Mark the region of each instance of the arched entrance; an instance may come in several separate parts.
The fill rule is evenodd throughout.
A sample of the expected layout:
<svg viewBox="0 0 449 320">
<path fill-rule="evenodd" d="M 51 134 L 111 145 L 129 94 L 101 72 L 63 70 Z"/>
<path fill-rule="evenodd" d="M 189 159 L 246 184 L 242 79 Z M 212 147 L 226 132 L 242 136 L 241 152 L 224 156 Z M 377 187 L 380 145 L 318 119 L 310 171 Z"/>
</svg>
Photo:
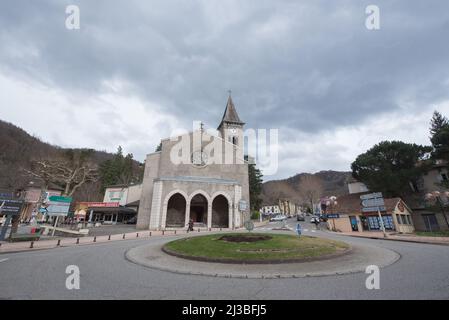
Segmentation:
<svg viewBox="0 0 449 320">
<path fill-rule="evenodd" d="M 208 203 L 208 202 L 205 196 L 201 194 L 197 194 L 191 199 L 190 206 L 190 219 L 192 219 L 194 223 L 203 223 L 207 226 Z"/>
<path fill-rule="evenodd" d="M 185 219 L 186 204 L 186 200 L 183 195 L 179 193 L 175 193 L 175 194 L 171 196 L 168 202 L 167 208 L 166 223 L 166 227 L 172 228 L 179 227 L 184 227 Z"/>
<path fill-rule="evenodd" d="M 228 228 L 229 226 L 229 205 L 228 201 L 225 196 L 221 195 L 217 195 L 214 199 L 212 203 L 212 227 L 217 228 Z"/>
</svg>

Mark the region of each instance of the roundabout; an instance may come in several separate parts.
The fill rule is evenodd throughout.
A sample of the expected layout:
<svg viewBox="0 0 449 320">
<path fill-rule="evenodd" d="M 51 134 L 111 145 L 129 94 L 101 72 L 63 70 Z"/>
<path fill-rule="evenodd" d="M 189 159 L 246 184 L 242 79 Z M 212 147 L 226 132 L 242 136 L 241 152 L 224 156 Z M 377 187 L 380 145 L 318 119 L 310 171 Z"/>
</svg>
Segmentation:
<svg viewBox="0 0 449 320">
<path fill-rule="evenodd" d="M 203 236 L 199 236 L 180 239 L 167 243 L 162 247 L 162 251 L 170 255 L 180 258 L 198 261 L 237 264 L 272 264 L 301 262 L 333 258 L 350 252 L 351 247 L 344 242 L 320 238 L 304 236 L 300 237 L 292 235 L 280 234 L 252 233 L 224 233 Z"/>
<path fill-rule="evenodd" d="M 265 251 L 258 251 L 266 254 L 270 239 L 248 242 L 228 242 L 225 238 L 214 243 L 215 246 L 227 246 L 232 249 L 234 244 L 239 246 L 240 252 L 229 250 L 226 257 L 216 250 L 192 249 L 192 244 L 218 239 L 224 236 L 249 234 L 248 233 L 216 233 L 205 236 L 193 235 L 183 236 L 175 240 L 169 239 L 156 243 L 150 243 L 133 248 L 127 251 L 125 255 L 127 260 L 141 266 L 152 269 L 180 274 L 215 277 L 234 278 L 272 279 L 279 278 L 296 278 L 337 275 L 365 272 L 367 266 L 375 265 L 381 268 L 391 265 L 400 259 L 400 255 L 392 250 L 369 245 L 352 243 L 350 246 L 340 241 L 336 241 L 320 237 L 301 237 L 305 244 L 311 240 L 320 240 L 311 242 L 325 245 L 320 255 L 307 254 L 307 250 L 300 250 L 301 254 L 296 253 L 292 255 L 295 250 L 288 250 L 288 245 L 280 252 L 275 250 L 270 253 L 270 258 L 259 262 L 261 254 L 257 254 L 257 249 L 249 253 L 240 249 L 260 247 L 265 240 Z M 298 238 L 297 236 L 281 234 L 271 232 L 256 234 L 270 237 L 278 240 L 284 236 Z M 230 252 L 233 257 L 253 255 L 253 260 L 237 261 L 228 261 Z M 278 254 L 291 257 L 289 263 L 279 263 L 280 258 L 273 258 Z M 328 250 L 337 243 L 345 247 L 337 252 L 336 247 L 333 253 Z M 206 260 L 204 255 L 206 251 L 208 256 Z"/>
</svg>

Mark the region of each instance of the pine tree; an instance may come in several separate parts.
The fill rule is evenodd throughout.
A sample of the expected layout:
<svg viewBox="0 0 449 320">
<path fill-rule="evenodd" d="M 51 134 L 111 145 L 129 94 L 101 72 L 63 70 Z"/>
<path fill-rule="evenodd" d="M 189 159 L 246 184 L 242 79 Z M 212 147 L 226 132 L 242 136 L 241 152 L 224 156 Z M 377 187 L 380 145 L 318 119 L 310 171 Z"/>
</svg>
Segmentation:
<svg viewBox="0 0 449 320">
<path fill-rule="evenodd" d="M 430 130 L 431 138 L 435 136 L 441 129 L 449 125 L 448 120 L 448 119 L 442 115 L 442 114 L 437 111 L 434 111 L 430 124 Z"/>
<path fill-rule="evenodd" d="M 431 120 L 430 132 L 431 136 L 430 138 L 432 145 L 433 149 L 432 156 L 435 160 L 449 160 L 449 122 L 447 118 L 443 116 L 437 111 L 435 111 Z"/>
</svg>

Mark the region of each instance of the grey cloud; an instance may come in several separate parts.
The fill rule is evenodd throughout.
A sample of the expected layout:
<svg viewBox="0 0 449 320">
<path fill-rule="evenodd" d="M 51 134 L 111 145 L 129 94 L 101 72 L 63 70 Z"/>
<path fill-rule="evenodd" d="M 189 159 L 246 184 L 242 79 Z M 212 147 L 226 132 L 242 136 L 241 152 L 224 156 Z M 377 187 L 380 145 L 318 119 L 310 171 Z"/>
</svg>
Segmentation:
<svg viewBox="0 0 449 320">
<path fill-rule="evenodd" d="M 31 1 L 18 0 L 0 2 L 0 39 L 5 50 L 0 51 L 0 69 L 19 76 L 25 75 L 81 95 L 89 95 L 108 90 L 103 84 L 110 79 L 124 79 L 133 85 L 130 93 L 157 104 L 189 125 L 192 120 L 201 119 L 213 126 L 219 121 L 226 101 L 227 90 L 232 88 L 235 103 L 241 117 L 251 127 L 284 127 L 308 133 L 351 125 L 386 112 L 397 110 L 403 101 L 413 101 L 416 107 L 448 99 L 449 60 L 447 56 L 449 45 L 446 39 L 449 32 L 449 3 L 445 0 L 421 1 L 375 1 L 381 9 L 381 30 L 373 32 L 364 27 L 365 7 L 374 1 L 218 1 L 200 1 Z M 68 31 L 64 26 L 66 4 L 79 4 L 81 11 L 81 31 Z"/>
</svg>

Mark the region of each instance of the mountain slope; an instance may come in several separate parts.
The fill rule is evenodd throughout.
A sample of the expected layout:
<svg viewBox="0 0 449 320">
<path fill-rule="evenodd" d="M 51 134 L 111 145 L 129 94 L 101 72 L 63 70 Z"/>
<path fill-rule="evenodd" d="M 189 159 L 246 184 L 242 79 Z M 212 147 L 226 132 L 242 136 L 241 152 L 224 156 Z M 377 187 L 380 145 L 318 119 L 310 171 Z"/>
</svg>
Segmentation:
<svg viewBox="0 0 449 320">
<path fill-rule="evenodd" d="M 287 179 L 270 181 L 265 182 L 262 187 L 262 194 L 263 204 L 266 205 L 276 204 L 279 198 L 288 199 L 299 204 L 306 202 L 305 197 L 306 190 L 314 189 L 319 196 L 329 196 L 333 195 L 338 196 L 348 194 L 347 182 L 351 177 L 351 172 L 345 172 L 333 171 L 321 171 L 314 174 L 305 173 L 301 173 Z"/>
<path fill-rule="evenodd" d="M 0 120 L 0 189 L 7 190 L 12 190 L 25 187 L 31 181 L 41 183 L 34 178 L 31 178 L 25 174 L 25 170 L 29 170 L 33 160 L 46 159 L 51 160 L 60 157 L 67 149 L 62 148 L 43 142 L 38 138 L 30 135 L 22 129 L 10 123 Z M 74 197 L 88 197 L 84 201 L 100 201 L 104 198 L 100 191 L 100 182 L 87 184 L 81 188 Z M 93 151 L 89 161 L 99 166 L 102 162 L 114 158 L 113 154 L 102 151 Z M 137 169 L 141 163 L 134 160 L 134 165 Z"/>
</svg>

